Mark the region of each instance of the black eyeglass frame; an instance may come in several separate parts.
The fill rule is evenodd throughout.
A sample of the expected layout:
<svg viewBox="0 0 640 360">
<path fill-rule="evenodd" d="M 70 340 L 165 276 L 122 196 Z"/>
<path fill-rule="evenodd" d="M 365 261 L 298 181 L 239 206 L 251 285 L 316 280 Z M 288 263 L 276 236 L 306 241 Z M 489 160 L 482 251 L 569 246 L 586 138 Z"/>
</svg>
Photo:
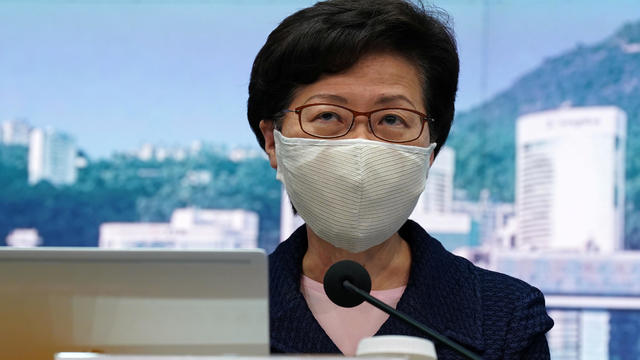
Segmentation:
<svg viewBox="0 0 640 360">
<path fill-rule="evenodd" d="M 368 120 L 368 124 L 372 134 L 377 138 L 386 141 L 394 143 L 405 143 L 413 141 L 419 138 L 424 131 L 424 123 L 434 123 L 435 119 L 423 113 L 416 110 L 399 107 L 386 107 L 364 112 L 353 110 L 344 106 L 330 103 L 313 103 L 309 104 L 305 104 L 297 107 L 292 110 L 286 109 L 281 112 L 286 113 L 297 113 L 300 129 L 306 134 L 314 137 L 327 139 L 330 138 L 338 138 L 347 135 L 351 130 L 355 121 L 355 117 L 362 115 L 366 116 Z M 344 134 L 333 136 L 322 136 L 309 133 L 303 128 L 301 115 L 302 110 L 308 107 L 314 106 L 317 105 L 326 105 L 338 107 L 347 110 L 353 114 L 350 125 Z M 384 110 L 399 110 L 408 111 L 420 115 L 422 121 L 423 121 L 420 132 L 416 137 L 409 140 L 405 140 L 399 141 L 386 139 L 379 136 L 375 132 L 371 123 L 371 114 L 377 112 Z"/>
</svg>

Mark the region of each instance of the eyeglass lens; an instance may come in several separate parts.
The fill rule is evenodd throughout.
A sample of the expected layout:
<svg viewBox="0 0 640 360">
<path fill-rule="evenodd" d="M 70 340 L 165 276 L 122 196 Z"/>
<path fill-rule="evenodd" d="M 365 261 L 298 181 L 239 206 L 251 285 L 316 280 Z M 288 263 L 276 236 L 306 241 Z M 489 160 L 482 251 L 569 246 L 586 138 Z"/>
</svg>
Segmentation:
<svg viewBox="0 0 640 360">
<path fill-rule="evenodd" d="M 354 119 L 354 115 L 350 110 L 337 106 L 320 104 L 306 107 L 301 109 L 300 118 L 301 124 L 303 131 L 315 136 L 328 138 L 346 135 L 350 128 Z M 420 115 L 407 110 L 399 109 L 385 109 L 371 113 L 370 117 L 370 121 L 373 133 L 380 138 L 391 141 L 409 141 L 418 137 L 422 131 L 423 121 Z"/>
</svg>

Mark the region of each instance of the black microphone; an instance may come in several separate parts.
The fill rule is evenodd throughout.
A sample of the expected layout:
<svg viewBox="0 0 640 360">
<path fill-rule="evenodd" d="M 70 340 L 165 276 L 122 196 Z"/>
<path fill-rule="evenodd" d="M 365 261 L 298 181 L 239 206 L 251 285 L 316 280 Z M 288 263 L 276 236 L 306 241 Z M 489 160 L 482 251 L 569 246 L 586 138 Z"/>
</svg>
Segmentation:
<svg viewBox="0 0 640 360">
<path fill-rule="evenodd" d="M 336 263 L 329 268 L 325 274 L 324 281 L 324 290 L 330 300 L 339 306 L 346 307 L 354 307 L 365 301 L 388 314 L 397 318 L 425 333 L 428 337 L 434 340 L 446 345 L 467 358 L 474 360 L 481 360 L 481 357 L 434 330 L 420 323 L 409 316 L 393 308 L 385 303 L 370 295 L 371 285 L 371 280 L 369 275 L 365 268 L 358 263 L 350 260 L 343 260 Z"/>
</svg>

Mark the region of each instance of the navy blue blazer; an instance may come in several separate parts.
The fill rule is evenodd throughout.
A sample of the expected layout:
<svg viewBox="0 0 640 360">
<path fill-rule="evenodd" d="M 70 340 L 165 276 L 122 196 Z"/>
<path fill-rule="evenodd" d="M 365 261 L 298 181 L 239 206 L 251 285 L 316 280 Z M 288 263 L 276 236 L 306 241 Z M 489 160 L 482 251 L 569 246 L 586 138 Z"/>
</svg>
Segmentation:
<svg viewBox="0 0 640 360">
<path fill-rule="evenodd" d="M 399 235 L 410 245 L 412 260 L 408 284 L 396 308 L 477 353 L 485 359 L 549 359 L 549 352 L 545 334 L 554 324 L 547 314 L 542 293 L 537 289 L 518 279 L 477 267 L 465 259 L 452 254 L 414 222 L 409 219 L 399 231 Z M 300 291 L 302 260 L 307 248 L 306 225 L 299 228 L 269 256 L 270 324 L 270 341 L 272 353 L 341 353 L 315 319 Z M 376 335 L 404 335 L 425 337 L 421 332 L 391 317 L 381 327 Z M 439 360 L 462 359 L 458 354 L 436 342 L 436 349 Z"/>
</svg>

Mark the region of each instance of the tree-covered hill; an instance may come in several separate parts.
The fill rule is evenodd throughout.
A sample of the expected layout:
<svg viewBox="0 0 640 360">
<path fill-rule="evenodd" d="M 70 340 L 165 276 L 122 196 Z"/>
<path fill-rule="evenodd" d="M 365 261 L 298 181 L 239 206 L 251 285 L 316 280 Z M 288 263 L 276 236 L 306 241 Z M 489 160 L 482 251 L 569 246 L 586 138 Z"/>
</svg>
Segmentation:
<svg viewBox="0 0 640 360">
<path fill-rule="evenodd" d="M 548 59 L 536 69 L 522 76 L 511 87 L 480 106 L 456 116 L 449 143 L 457 152 L 455 182 L 456 187 L 467 191 L 470 198 L 477 198 L 482 189 L 489 189 L 494 200 L 514 202 L 515 160 L 515 123 L 518 116 L 532 112 L 556 108 L 563 104 L 569 103 L 573 106 L 615 105 L 627 112 L 626 185 L 626 244 L 628 248 L 640 249 L 640 21 L 625 25 L 613 35 L 599 43 L 587 46 L 581 45 L 561 55 Z M 506 53 L 504 61 L 509 61 Z"/>
<path fill-rule="evenodd" d="M 19 146 L 0 146 L 0 245 L 4 245 L 7 234 L 15 228 L 37 228 L 45 246 L 97 246 L 100 224 L 107 222 L 168 222 L 174 209 L 181 207 L 191 207 L 225 209 L 244 209 L 256 212 L 259 216 L 259 245 L 270 251 L 278 242 L 280 214 L 280 184 L 275 178 L 275 173 L 266 160 L 260 157 L 250 157 L 234 162 L 225 154 L 213 151 L 204 151 L 180 161 L 170 159 L 163 161 L 142 161 L 132 156 L 115 156 L 109 159 L 89 162 L 88 166 L 79 170 L 77 182 L 71 186 L 55 187 L 45 181 L 30 187 L 27 182 L 27 148 Z M 210 175 L 207 181 L 190 181 L 190 173 L 205 172 Z"/>
</svg>

